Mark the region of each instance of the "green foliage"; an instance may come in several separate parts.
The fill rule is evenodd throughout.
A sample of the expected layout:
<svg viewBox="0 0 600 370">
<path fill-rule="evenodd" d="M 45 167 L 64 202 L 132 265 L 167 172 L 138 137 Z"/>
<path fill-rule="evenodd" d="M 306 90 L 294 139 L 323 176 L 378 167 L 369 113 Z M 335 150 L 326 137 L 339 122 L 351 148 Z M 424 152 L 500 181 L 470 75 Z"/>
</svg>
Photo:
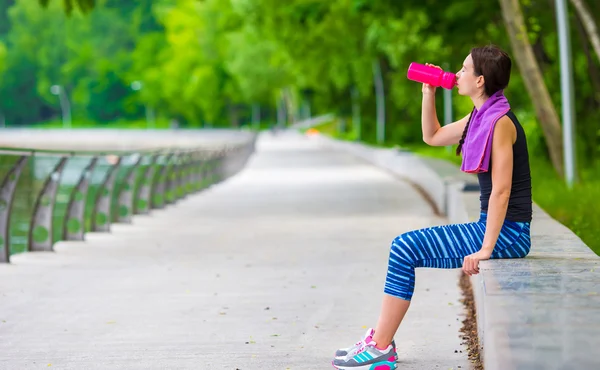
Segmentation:
<svg viewBox="0 0 600 370">
<path fill-rule="evenodd" d="M 95 7 L 96 0 L 63 0 L 64 8 L 67 15 L 71 15 L 76 5 L 79 10 L 85 13 L 90 11 Z M 50 0 L 38 0 L 41 6 L 45 7 L 49 7 Z"/>
<path fill-rule="evenodd" d="M 9 52 L 6 64 L 8 77 L 0 87 L 0 95 L 7 120 L 12 125 L 30 123 L 49 119 L 60 114 L 58 98 L 50 93 L 50 86 L 62 85 L 72 103 L 73 118 L 90 118 L 101 122 L 114 120 L 128 115 L 128 107 L 131 103 L 125 98 L 133 94 L 125 77 L 131 63 L 130 56 L 141 22 L 131 22 L 131 17 L 121 9 L 104 7 L 108 1 L 102 0 L 97 3 L 98 11 L 85 16 L 75 12 L 68 18 L 59 2 L 51 2 L 44 11 L 33 2 L 18 2 L 9 9 L 8 16 L 12 26 L 6 37 Z"/>
<path fill-rule="evenodd" d="M 102 125 L 101 127 L 107 129 L 144 129 L 148 128 L 148 124 L 146 120 L 119 119 L 120 120 L 115 120 Z M 63 122 L 60 120 L 51 120 L 49 121 L 40 122 L 34 126 L 30 127 L 33 129 L 58 129 L 63 127 Z M 81 129 L 98 128 L 98 122 L 91 120 L 79 119 L 72 122 L 72 128 L 77 129 Z M 170 128 L 170 122 L 162 117 L 155 122 L 155 129 L 166 129 Z"/>
<path fill-rule="evenodd" d="M 532 157 L 532 182 L 534 201 L 538 204 L 554 218 L 569 228 L 583 240 L 596 254 L 600 255 L 600 214 L 594 206 L 600 196 L 600 168 L 589 168 L 581 170 L 581 175 L 584 179 L 582 183 L 575 184 L 573 188 L 569 189 L 564 182 L 556 176 L 550 164 L 545 160 L 538 157 Z"/>
<path fill-rule="evenodd" d="M 409 62 L 430 62 L 456 72 L 473 46 L 496 44 L 512 53 L 498 1 L 455 0 L 446 3 L 430 0 L 285 0 L 53 0 L 24 1 L 0 0 L 0 112 L 9 125 L 61 125 L 59 99 L 50 93 L 51 85 L 63 85 L 71 103 L 75 126 L 101 125 L 109 127 L 131 121 L 133 126 L 145 126 L 145 108 L 157 112 L 159 127 L 167 127 L 173 118 L 186 127 L 246 125 L 251 121 L 251 106 L 261 104 L 260 128 L 271 127 L 283 98 L 287 122 L 309 106 L 312 114 L 334 113 L 338 118 L 319 128 L 344 139 L 355 140 L 358 136 L 351 119 L 353 108 L 361 108 L 361 140 L 375 143 L 376 117 L 373 64 L 378 63 L 382 69 L 386 109 L 386 146 L 421 147 L 421 86 L 405 78 Z M 575 93 L 576 135 L 581 182 L 574 191 L 566 191 L 550 171 L 543 172 L 548 151 L 519 67 L 514 59 L 511 81 L 506 94 L 527 133 L 529 148 L 534 160 L 534 195 L 539 204 L 592 243 L 599 224 L 584 206 L 565 206 L 571 204 L 593 205 L 598 186 L 596 158 L 600 155 L 600 64 L 575 13 L 570 9 L 571 35 Z M 531 44 L 556 109 L 561 110 L 560 71 L 555 13 L 546 1 L 521 1 Z M 453 93 L 453 119 L 464 117 L 472 108 L 471 100 Z M 591 12 L 599 23 L 600 1 L 586 1 Z M 438 115 L 442 118 L 442 92 L 437 99 Z M 433 154 L 449 155 L 445 148 L 436 148 Z M 352 91 L 359 93 L 354 107 Z M 585 194 L 578 203 L 574 194 Z"/>
<path fill-rule="evenodd" d="M 2 80 L 1 78 L 3 73 L 4 73 L 5 65 L 6 54 L 7 52 L 5 45 L 0 41 L 0 84 Z"/>
<path fill-rule="evenodd" d="M 478 2 L 458 0 L 442 5 L 434 1 L 318 0 L 170 0 L 125 2 L 116 0 L 92 0 L 43 1 L 43 9 L 35 2 L 0 0 L 0 21 L 0 40 L 6 45 L 5 76 L 0 87 L 0 108 L 10 125 L 29 124 L 56 118 L 61 114 L 57 97 L 49 93 L 50 86 L 61 83 L 72 101 L 74 118 L 105 123 L 117 120 L 142 119 L 147 106 L 166 120 L 175 119 L 189 127 L 241 125 L 251 123 L 251 105 L 260 103 L 263 122 L 273 122 L 280 99 L 285 98 L 286 120 L 292 119 L 308 106 L 313 114 L 334 113 L 348 123 L 352 114 L 351 91 L 357 90 L 362 122 L 361 139 L 375 141 L 376 109 L 372 67 L 375 62 L 381 66 L 384 82 L 386 113 L 386 145 L 407 145 L 420 142 L 420 84 L 406 80 L 406 69 L 412 61 L 435 63 L 450 71 L 457 70 L 472 47 L 492 43 L 511 51 L 498 1 Z M 592 55 L 589 41 L 574 14 L 570 19 L 573 51 L 573 58 L 579 155 L 587 166 L 600 154 L 599 132 L 595 124 L 600 118 L 600 62 Z M 555 106 L 560 110 L 560 72 L 555 14 L 544 2 L 522 1 L 530 40 Z M 513 108 L 523 117 L 535 155 L 547 156 L 545 144 L 516 60 L 507 93 Z M 463 117 L 473 108 L 470 99 L 454 95 L 454 120 Z M 599 4 L 588 4 L 593 14 L 600 14 Z M 438 100 L 438 113 L 442 111 L 441 93 Z"/>
</svg>

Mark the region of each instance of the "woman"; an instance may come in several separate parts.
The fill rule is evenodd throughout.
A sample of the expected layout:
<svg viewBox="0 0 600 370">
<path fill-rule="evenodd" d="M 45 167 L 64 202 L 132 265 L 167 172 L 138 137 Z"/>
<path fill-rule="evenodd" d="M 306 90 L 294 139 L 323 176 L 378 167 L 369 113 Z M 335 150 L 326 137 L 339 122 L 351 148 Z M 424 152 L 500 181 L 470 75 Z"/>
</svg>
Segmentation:
<svg viewBox="0 0 600 370">
<path fill-rule="evenodd" d="M 470 97 L 474 105 L 473 111 L 465 117 L 451 124 L 441 127 L 437 118 L 435 107 L 435 88 L 425 83 L 422 88 L 422 129 L 424 142 L 433 146 L 444 146 L 458 144 L 457 155 L 462 154 L 461 171 L 477 174 L 481 191 L 481 213 L 479 221 L 463 224 L 439 226 L 407 232 L 398 237 L 392 242 L 380 316 L 375 330 L 369 329 L 364 338 L 350 348 L 338 350 L 332 365 L 339 369 L 371 369 L 384 370 L 396 368 L 397 355 L 393 337 L 409 307 L 414 289 L 415 267 L 460 268 L 469 276 L 479 273 L 478 261 L 499 258 L 521 258 L 526 256 L 530 249 L 530 224 L 532 216 L 531 182 L 526 138 L 522 127 L 513 113 L 503 93 L 509 82 L 512 62 L 505 52 L 493 45 L 471 50 L 457 76 L 458 93 Z"/>
</svg>

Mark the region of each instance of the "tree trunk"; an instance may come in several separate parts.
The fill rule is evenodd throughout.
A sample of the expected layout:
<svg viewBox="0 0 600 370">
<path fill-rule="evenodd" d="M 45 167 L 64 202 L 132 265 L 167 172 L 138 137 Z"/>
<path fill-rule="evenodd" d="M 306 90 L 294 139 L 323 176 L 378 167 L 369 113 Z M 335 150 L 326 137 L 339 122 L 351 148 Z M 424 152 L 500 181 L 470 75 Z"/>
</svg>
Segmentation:
<svg viewBox="0 0 600 370">
<path fill-rule="evenodd" d="M 589 9 L 583 0 L 571 0 L 571 2 L 575 8 L 592 45 L 598 59 L 600 62 L 600 34 L 597 26 L 591 13 Z"/>
<path fill-rule="evenodd" d="M 283 91 L 283 98 L 288 121 L 291 125 L 298 121 L 297 111 L 295 101 L 290 88 L 286 87 Z"/>
<path fill-rule="evenodd" d="M 589 101 L 588 109 L 595 112 L 600 106 L 600 72 L 593 61 L 593 56 L 589 47 L 585 29 L 584 28 L 581 17 L 579 15 L 576 17 L 576 26 L 578 33 L 587 62 L 589 78 L 592 88 L 595 93 Z M 580 133 L 583 138 L 585 154 L 583 158 L 594 158 L 598 148 L 597 139 L 597 126 L 594 121 L 592 125 L 590 122 L 583 122 L 583 124 L 578 126 Z"/>
<path fill-rule="evenodd" d="M 600 73 L 594 63 L 587 41 L 585 27 L 580 13 L 576 18 L 576 24 L 579 36 L 582 44 L 583 50 L 587 60 L 589 77 L 591 83 L 594 91 L 596 92 L 592 99 L 600 106 Z M 593 107 L 590 109 L 594 109 L 597 107 Z"/>
<path fill-rule="evenodd" d="M 256 103 L 252 104 L 252 126 L 254 130 L 260 130 L 260 120 L 261 116 L 260 109 L 260 105 L 261 104 Z"/>
<path fill-rule="evenodd" d="M 515 59 L 520 70 L 526 87 L 533 103 L 544 134 L 551 161 L 555 169 L 560 176 L 564 176 L 563 159 L 563 151 L 561 127 L 560 121 L 545 84 L 538 64 L 533 53 L 528 37 L 522 11 L 518 0 L 500 0 L 503 17 L 510 39 Z"/>
<path fill-rule="evenodd" d="M 279 97 L 277 100 L 277 128 L 282 129 L 284 128 L 286 119 L 285 104 L 283 92 L 280 92 Z"/>
<path fill-rule="evenodd" d="M 310 120 L 311 118 L 311 104 L 309 99 L 305 98 L 302 100 L 304 101 L 303 106 L 302 112 L 303 120 Z"/>
<path fill-rule="evenodd" d="M 355 85 L 353 86 L 351 91 L 352 107 L 352 121 L 356 137 L 356 140 L 361 141 L 361 114 L 360 107 L 359 92 Z"/>
<path fill-rule="evenodd" d="M 383 144 L 385 140 L 385 103 L 384 84 L 379 60 L 375 58 L 372 62 L 373 72 L 373 76 L 375 88 L 376 95 L 377 117 L 377 122 L 376 139 L 378 144 Z"/>
<path fill-rule="evenodd" d="M 229 106 L 230 125 L 234 128 L 239 128 L 239 115 L 238 108 L 236 104 L 230 103 Z"/>
</svg>

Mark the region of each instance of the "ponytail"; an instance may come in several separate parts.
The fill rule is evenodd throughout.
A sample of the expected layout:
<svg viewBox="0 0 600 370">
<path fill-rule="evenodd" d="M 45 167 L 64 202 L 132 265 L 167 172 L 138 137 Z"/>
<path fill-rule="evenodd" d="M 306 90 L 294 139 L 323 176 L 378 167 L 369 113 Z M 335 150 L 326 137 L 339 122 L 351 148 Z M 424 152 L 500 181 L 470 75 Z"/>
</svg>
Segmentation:
<svg viewBox="0 0 600 370">
<path fill-rule="evenodd" d="M 475 111 L 475 107 L 474 107 L 471 113 L 463 131 L 462 136 L 459 142 L 458 146 L 456 150 L 456 154 L 457 156 L 461 154 L 463 143 L 464 145 L 464 140 L 465 140 L 469 125 L 473 116 Z"/>
</svg>

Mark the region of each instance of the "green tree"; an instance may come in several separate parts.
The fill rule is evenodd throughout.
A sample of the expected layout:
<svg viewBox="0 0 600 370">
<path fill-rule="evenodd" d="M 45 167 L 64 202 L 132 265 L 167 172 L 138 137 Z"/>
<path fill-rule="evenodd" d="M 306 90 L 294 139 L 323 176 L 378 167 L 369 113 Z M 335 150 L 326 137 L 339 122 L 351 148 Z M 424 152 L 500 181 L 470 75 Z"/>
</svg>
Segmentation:
<svg viewBox="0 0 600 370">
<path fill-rule="evenodd" d="M 150 0 L 139 1 L 128 7 L 120 7 L 112 0 L 96 1 L 95 11 L 85 15 L 75 11 L 67 17 L 60 2 L 50 2 L 47 8 L 41 9 L 35 3 L 21 2 L 14 4 L 8 12 L 8 18 L 12 26 L 6 37 L 11 57 L 6 63 L 12 77 L 0 89 L 0 93 L 7 98 L 7 116 L 11 116 L 11 121 L 18 124 L 34 122 L 51 118 L 59 113 L 57 97 L 50 94 L 50 86 L 57 84 L 64 86 L 73 104 L 74 118 L 104 122 L 122 118 L 133 117 L 141 113 L 141 106 L 134 97 L 139 96 L 130 87 L 131 56 L 138 43 L 146 33 L 160 33 L 161 27 L 149 10 L 153 6 Z M 17 95 L 11 92 L 18 88 L 23 92 Z"/>
<path fill-rule="evenodd" d="M 0 44 L 0 85 L 2 81 L 1 77 L 5 69 L 5 63 L 6 55 L 7 51 L 5 46 L 1 41 Z"/>
<path fill-rule="evenodd" d="M 85 13 L 90 11 L 94 8 L 96 4 L 96 0 L 62 0 L 64 5 L 65 12 L 69 15 L 73 12 L 76 5 L 79 10 Z M 40 4 L 44 7 L 48 7 L 51 2 L 50 0 L 38 0 Z"/>
<path fill-rule="evenodd" d="M 36 10 L 35 3 L 0 0 L 0 7 L 11 8 L 9 12 L 0 12 L 0 38 L 7 46 L 6 76 L 0 89 L 0 105 L 15 122 L 31 122 L 49 117 L 57 112 L 56 98 L 48 94 L 48 85 L 64 82 L 81 117 L 102 121 L 141 116 L 143 105 L 155 107 L 162 114 L 192 125 L 206 123 L 220 125 L 237 124 L 247 119 L 253 106 L 272 112 L 283 99 L 289 117 L 295 117 L 299 109 L 310 105 L 313 114 L 333 112 L 346 120 L 359 111 L 363 138 L 374 142 L 376 123 L 376 82 L 380 82 L 385 100 L 386 136 L 387 144 L 420 142 L 420 85 L 406 79 L 406 68 L 414 61 L 434 63 L 456 71 L 472 46 L 494 43 L 510 51 L 517 65 L 523 64 L 521 55 L 530 49 L 528 61 L 539 66 L 538 90 L 548 90 L 545 106 L 552 104 L 560 114 L 560 71 L 554 10 L 545 2 L 521 0 L 523 19 L 520 29 L 527 31 L 517 39 L 511 27 L 506 27 L 500 2 L 477 2 L 457 0 L 441 6 L 438 2 L 417 0 L 396 1 L 386 0 L 288 0 L 171 0 L 124 2 L 115 0 L 43 1 L 45 8 Z M 599 3 L 586 0 L 571 0 L 571 22 L 579 158 L 590 163 L 599 155 L 598 130 L 594 124 L 600 117 L 600 62 L 596 56 Z M 533 152 L 553 159 L 556 167 L 561 160 L 555 135 L 558 119 L 550 124 L 530 81 L 533 74 L 514 69 L 508 96 L 526 128 Z M 455 119 L 467 113 L 472 107 L 468 98 L 454 98 Z M 142 81 L 142 90 L 131 91 L 132 81 Z M 374 64 L 381 67 L 381 82 L 373 69 Z"/>
<path fill-rule="evenodd" d="M 3 80 L 3 76 L 5 68 L 6 48 L 2 42 L 0 40 L 0 86 L 2 86 Z M 0 107 L 0 125 L 4 126 L 5 124 L 5 116 L 1 106 Z"/>
</svg>

